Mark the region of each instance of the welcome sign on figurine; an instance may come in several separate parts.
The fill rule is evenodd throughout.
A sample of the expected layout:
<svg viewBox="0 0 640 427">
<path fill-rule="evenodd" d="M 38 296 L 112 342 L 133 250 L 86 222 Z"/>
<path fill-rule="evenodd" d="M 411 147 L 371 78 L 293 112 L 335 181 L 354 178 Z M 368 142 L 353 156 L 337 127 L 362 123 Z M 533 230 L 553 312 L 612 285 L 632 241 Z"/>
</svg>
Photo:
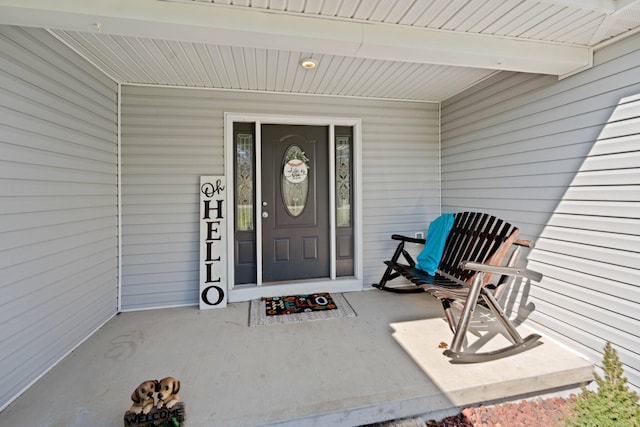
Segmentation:
<svg viewBox="0 0 640 427">
<path fill-rule="evenodd" d="M 226 243 L 226 203 L 225 176 L 202 176 L 200 180 L 200 304 L 200 309 L 218 308 L 227 307 Z"/>
</svg>

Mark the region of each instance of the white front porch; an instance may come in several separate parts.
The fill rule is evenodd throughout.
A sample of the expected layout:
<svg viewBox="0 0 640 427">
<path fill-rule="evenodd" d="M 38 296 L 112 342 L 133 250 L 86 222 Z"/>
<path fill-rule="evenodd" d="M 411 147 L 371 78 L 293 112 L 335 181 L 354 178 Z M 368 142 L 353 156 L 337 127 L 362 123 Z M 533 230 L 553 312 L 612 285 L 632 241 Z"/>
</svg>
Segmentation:
<svg viewBox="0 0 640 427">
<path fill-rule="evenodd" d="M 143 380 L 174 376 L 181 381 L 180 398 L 186 405 L 186 426 L 355 426 L 415 415 L 437 418 L 456 413 L 459 407 L 570 389 L 591 377 L 591 364 L 546 339 L 542 346 L 512 357 L 473 366 L 477 377 L 465 379 L 470 365 L 451 365 L 439 354 L 438 343 L 450 340 L 451 335 L 442 328 L 420 331 L 420 340 L 408 344 L 413 348 L 432 348 L 434 364 L 416 360 L 404 348 L 418 321 L 445 323 L 439 302 L 425 294 L 398 295 L 375 290 L 344 294 L 358 317 L 248 328 L 249 302 L 231 303 L 227 308 L 201 311 L 192 307 L 122 313 L 114 317 L 32 386 L 0 414 L 0 425 L 41 426 L 123 426 L 123 414 L 131 405 L 130 396 L 134 388 Z M 397 341 L 391 323 L 406 331 Z"/>
</svg>

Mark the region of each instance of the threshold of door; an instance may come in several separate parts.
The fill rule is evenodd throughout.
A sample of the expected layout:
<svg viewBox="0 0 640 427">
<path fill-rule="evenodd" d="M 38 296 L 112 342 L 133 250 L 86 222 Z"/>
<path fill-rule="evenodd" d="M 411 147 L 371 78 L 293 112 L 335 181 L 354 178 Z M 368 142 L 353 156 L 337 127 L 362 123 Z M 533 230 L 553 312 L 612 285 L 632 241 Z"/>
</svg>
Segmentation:
<svg viewBox="0 0 640 427">
<path fill-rule="evenodd" d="M 324 279 L 287 282 L 280 282 L 268 284 L 266 283 L 260 286 L 254 284 L 242 285 L 238 285 L 229 291 L 228 302 L 235 302 L 248 301 L 265 297 L 271 297 L 287 295 L 306 294 L 321 292 L 353 292 L 363 290 L 363 283 L 361 279 L 345 278 L 346 279 L 328 280 Z"/>
</svg>

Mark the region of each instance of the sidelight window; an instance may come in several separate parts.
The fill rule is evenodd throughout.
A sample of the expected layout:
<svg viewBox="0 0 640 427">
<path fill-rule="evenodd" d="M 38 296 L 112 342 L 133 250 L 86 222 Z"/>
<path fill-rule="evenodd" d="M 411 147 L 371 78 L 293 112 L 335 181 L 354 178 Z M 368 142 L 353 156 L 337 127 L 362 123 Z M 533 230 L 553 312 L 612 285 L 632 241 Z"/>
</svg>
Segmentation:
<svg viewBox="0 0 640 427">
<path fill-rule="evenodd" d="M 352 192 L 351 175 L 351 142 L 349 136 L 336 136 L 336 206 L 337 210 L 336 215 L 336 223 L 337 227 L 351 227 L 351 196 Z"/>
<path fill-rule="evenodd" d="M 253 134 L 238 133 L 236 137 L 236 181 L 235 185 L 236 193 L 236 222 L 237 231 L 254 231 L 254 172 L 255 156 Z"/>
</svg>

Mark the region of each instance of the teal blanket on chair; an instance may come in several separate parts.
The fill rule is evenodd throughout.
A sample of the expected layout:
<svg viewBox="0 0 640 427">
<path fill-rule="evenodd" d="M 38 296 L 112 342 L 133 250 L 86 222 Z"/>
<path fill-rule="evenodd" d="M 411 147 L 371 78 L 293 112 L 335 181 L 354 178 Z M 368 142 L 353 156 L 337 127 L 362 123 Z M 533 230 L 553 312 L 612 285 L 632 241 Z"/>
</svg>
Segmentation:
<svg viewBox="0 0 640 427">
<path fill-rule="evenodd" d="M 454 222 L 454 214 L 448 213 L 440 216 L 431 222 L 428 229 L 425 246 L 417 257 L 417 263 L 415 267 L 432 275 L 434 275 L 442 257 L 446 240 Z"/>
</svg>

